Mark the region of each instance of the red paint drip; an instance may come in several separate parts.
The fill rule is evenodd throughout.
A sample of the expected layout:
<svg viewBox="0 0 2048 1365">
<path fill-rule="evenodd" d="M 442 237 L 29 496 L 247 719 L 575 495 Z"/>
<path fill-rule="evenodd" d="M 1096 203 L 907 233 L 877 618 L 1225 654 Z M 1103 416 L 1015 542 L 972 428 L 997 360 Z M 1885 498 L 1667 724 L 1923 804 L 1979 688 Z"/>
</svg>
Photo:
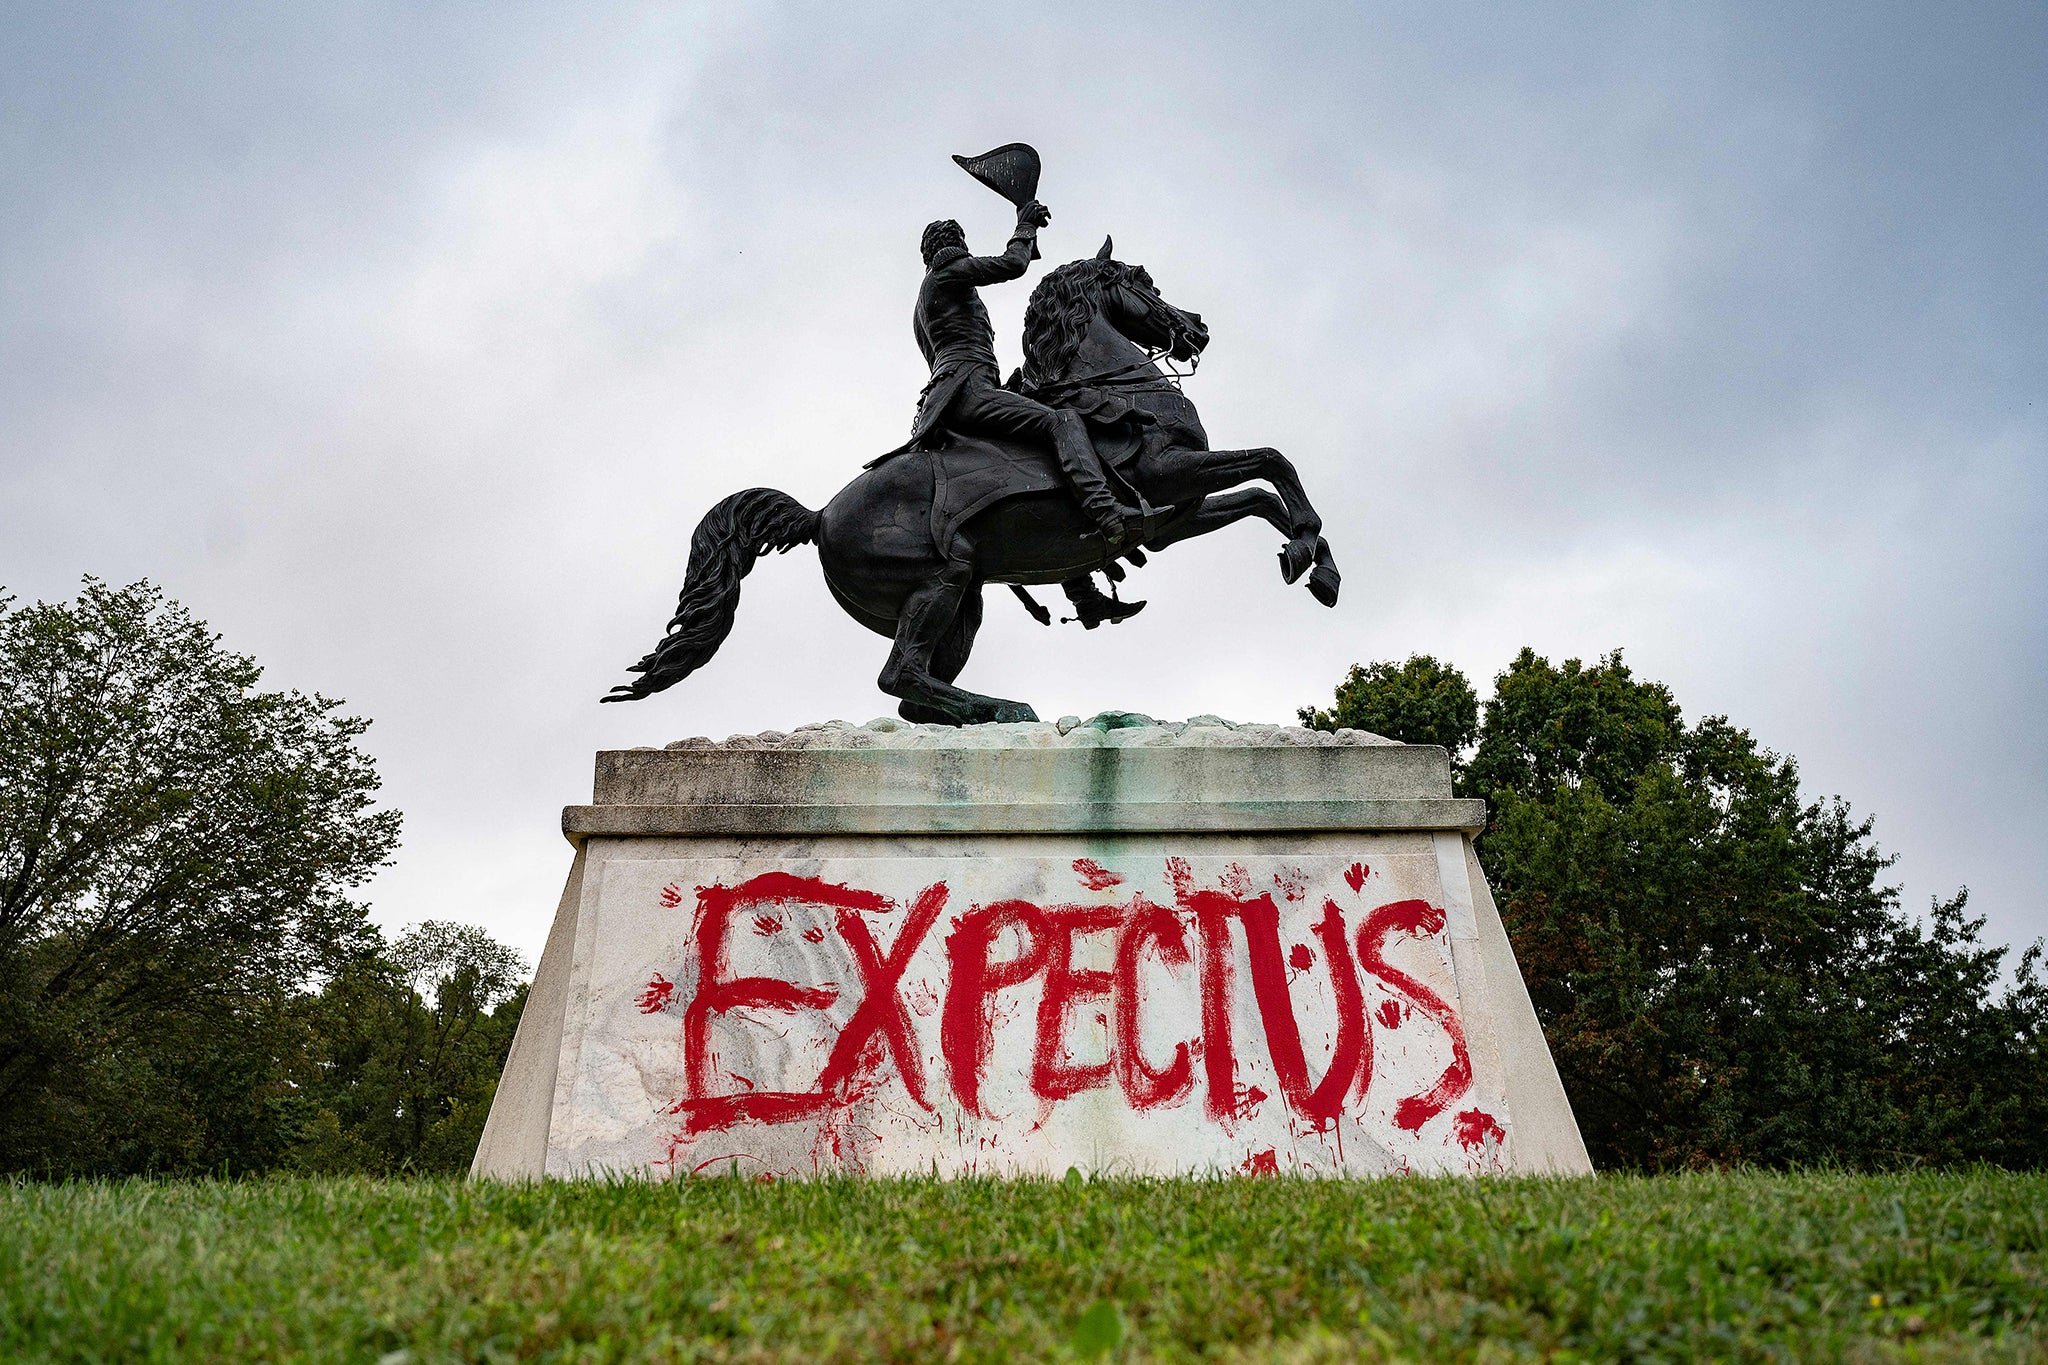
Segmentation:
<svg viewBox="0 0 2048 1365">
<path fill-rule="evenodd" d="M 1314 964 L 1314 953 L 1306 944 L 1296 944 L 1291 947 L 1288 958 L 1289 966 L 1298 971 L 1308 971 Z"/>
<path fill-rule="evenodd" d="M 668 1004 L 673 994 L 674 984 L 656 972 L 643 991 L 636 999 L 636 1006 L 642 1014 L 650 1014 L 658 1012 Z"/>
<path fill-rule="evenodd" d="M 1476 1108 L 1458 1113 L 1454 1119 L 1454 1134 L 1460 1145 L 1468 1149 L 1479 1148 L 1490 1139 L 1496 1144 L 1504 1142 L 1505 1132 L 1493 1116 Z"/>
<path fill-rule="evenodd" d="M 1123 877 L 1108 870 L 1092 859 L 1078 858 L 1073 861 L 1072 867 L 1084 886 L 1091 890 L 1102 890 L 1121 884 Z"/>
<path fill-rule="evenodd" d="M 1277 1176 L 1279 1172 L 1276 1149 L 1269 1148 L 1261 1152 L 1249 1153 L 1246 1161 L 1240 1164 L 1240 1169 L 1250 1176 Z"/>
</svg>

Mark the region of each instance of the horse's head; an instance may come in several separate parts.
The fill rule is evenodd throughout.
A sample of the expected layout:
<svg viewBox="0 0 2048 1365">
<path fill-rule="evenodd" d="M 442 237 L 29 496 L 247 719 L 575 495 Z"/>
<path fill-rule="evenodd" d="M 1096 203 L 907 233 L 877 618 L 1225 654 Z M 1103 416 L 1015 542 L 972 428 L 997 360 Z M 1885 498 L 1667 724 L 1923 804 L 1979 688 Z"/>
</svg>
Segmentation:
<svg viewBox="0 0 2048 1365">
<path fill-rule="evenodd" d="M 1092 319 L 1098 315 L 1120 334 L 1145 350 L 1186 362 L 1200 355 L 1209 343 L 1209 334 L 1199 315 L 1167 303 L 1144 268 L 1113 259 L 1111 242 L 1107 239 L 1096 256 L 1064 265 L 1049 273 L 1035 289 L 1026 312 L 1024 343 L 1026 377 L 1040 385 L 1067 378 Z"/>
<path fill-rule="evenodd" d="M 1209 342 L 1209 334 L 1199 315 L 1166 302 L 1144 267 L 1126 264 L 1111 258 L 1113 242 L 1108 237 L 1094 259 L 1105 269 L 1106 277 L 1100 305 L 1107 320 L 1123 334 L 1150 351 L 1164 352 L 1176 361 L 1189 361 L 1200 355 Z"/>
</svg>

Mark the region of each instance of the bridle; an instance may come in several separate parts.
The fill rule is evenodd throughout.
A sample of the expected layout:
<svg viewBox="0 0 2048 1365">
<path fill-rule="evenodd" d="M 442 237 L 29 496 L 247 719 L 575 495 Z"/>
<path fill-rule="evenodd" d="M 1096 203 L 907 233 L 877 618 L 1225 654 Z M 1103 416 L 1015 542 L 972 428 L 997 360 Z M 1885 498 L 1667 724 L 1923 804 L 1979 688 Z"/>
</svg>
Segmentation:
<svg viewBox="0 0 2048 1365">
<path fill-rule="evenodd" d="M 1198 369 L 1201 351 L 1193 348 L 1185 371 L 1175 369 L 1171 351 L 1188 338 L 1188 333 L 1174 309 L 1155 293 L 1147 299 L 1147 317 L 1156 320 L 1158 307 L 1167 308 L 1170 315 L 1167 323 L 1170 339 L 1163 347 L 1144 347 L 1144 358 L 1101 373 L 1033 386 L 1036 394 L 1056 394 L 1092 387 L 1138 390 L 1153 388 L 1181 391 L 1181 381 L 1194 375 Z M 1120 282 L 1118 287 L 1129 287 Z"/>
</svg>

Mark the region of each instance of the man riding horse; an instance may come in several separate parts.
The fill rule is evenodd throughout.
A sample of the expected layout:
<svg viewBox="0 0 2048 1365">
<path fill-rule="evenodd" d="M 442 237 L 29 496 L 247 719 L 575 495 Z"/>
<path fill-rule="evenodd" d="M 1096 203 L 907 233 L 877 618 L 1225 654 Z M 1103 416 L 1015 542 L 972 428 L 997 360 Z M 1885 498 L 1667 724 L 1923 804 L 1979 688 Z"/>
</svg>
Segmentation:
<svg viewBox="0 0 2048 1365">
<path fill-rule="evenodd" d="M 1001 385 L 992 325 L 978 288 L 1021 278 L 1035 255 L 1036 231 L 1050 221 L 1049 209 L 1034 199 L 1019 206 L 1016 227 L 1003 254 L 985 257 L 971 255 L 960 223 L 950 219 L 933 222 L 924 231 L 920 247 L 926 273 L 920 287 L 913 316 L 914 337 L 932 372 L 922 393 L 909 441 L 881 458 L 937 447 L 949 432 L 994 438 L 1013 437 L 1051 446 L 1066 481 L 1111 550 L 1121 550 L 1139 525 L 1140 513 L 1119 503 L 1082 415 L 1070 409 L 1053 407 Z M 1143 602 L 1122 602 L 1103 594 L 1086 574 L 1061 585 L 1089 630 L 1104 621 L 1119 622 L 1143 608 Z M 1027 606 L 1044 621 L 1043 609 L 1020 591 Z"/>
<path fill-rule="evenodd" d="M 1114 259 L 1111 245 L 1045 274 L 1026 308 L 1022 368 L 1008 386 L 998 385 L 992 331 L 975 289 L 1024 274 L 1046 212 L 1036 199 L 1037 153 L 1017 143 L 959 164 L 1020 208 L 1017 231 L 1001 257 L 973 258 L 956 224 L 935 224 L 925 234 L 926 277 L 919 295 L 915 333 L 932 369 L 910 443 L 867 466 L 815 512 L 776 488 L 746 488 L 713 505 L 690 536 L 686 576 L 665 634 L 604 701 L 630 701 L 667 689 L 709 662 L 733 627 L 743 580 L 761 555 L 813 543 L 828 591 L 853 620 L 893 642 L 877 683 L 910 722 L 960 725 L 1032 721 L 1037 714 L 1027 702 L 979 693 L 958 685 L 982 621 L 983 587 L 1061 584 L 1081 604 L 1097 572 L 1117 575 L 1119 563 L 1254 518 L 1280 533 L 1279 574 L 1326 606 L 1336 605 L 1341 580 L 1319 516 L 1290 460 L 1271 446 L 1217 449 L 1166 362 L 1193 363 L 1210 342 L 1200 315 L 1168 302 L 1143 267 Z M 1140 604 L 1110 603 L 1124 615 Z"/>
</svg>

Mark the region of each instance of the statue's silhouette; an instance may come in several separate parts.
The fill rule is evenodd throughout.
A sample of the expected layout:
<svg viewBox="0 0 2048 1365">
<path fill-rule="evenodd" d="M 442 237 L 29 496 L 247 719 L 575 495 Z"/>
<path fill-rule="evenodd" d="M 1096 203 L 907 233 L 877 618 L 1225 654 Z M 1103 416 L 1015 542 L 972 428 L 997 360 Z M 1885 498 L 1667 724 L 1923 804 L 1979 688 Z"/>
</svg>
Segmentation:
<svg viewBox="0 0 2048 1365">
<path fill-rule="evenodd" d="M 972 258 L 955 223 L 934 223 L 923 242 L 927 271 L 916 314 L 918 340 L 933 368 L 909 443 L 877 459 L 816 513 L 775 489 L 756 488 L 727 497 L 704 517 L 693 538 L 685 584 L 665 638 L 604 701 L 636 700 L 671 686 L 710 660 L 731 628 L 743 578 L 760 554 L 815 542 L 829 590 L 854 619 L 895 641 L 878 683 L 913 721 L 959 724 L 1037 719 L 1030 706 L 955 687 L 981 621 L 983 584 L 1008 583 L 1042 623 L 1050 618 L 1023 590 L 1033 584 L 1062 584 L 1087 625 L 1119 620 L 1143 604 L 1111 602 L 1092 587 L 1091 573 L 1123 578 L 1119 562 L 1257 515 L 1282 533 L 1281 576 L 1334 606 L 1341 582 L 1317 515 L 1289 461 L 1273 448 L 1211 451 L 1198 414 L 1162 361 L 1195 362 L 1210 340 L 1200 317 L 1166 302 L 1143 269 L 1113 259 L 1112 246 L 1052 271 L 1033 291 L 1024 321 L 1024 368 L 999 386 L 987 318 L 974 289 L 1023 274 L 1048 213 L 1036 201 L 1037 157 L 1019 143 L 960 164 L 1019 204 L 1019 228 L 1001 257 Z"/>
</svg>

